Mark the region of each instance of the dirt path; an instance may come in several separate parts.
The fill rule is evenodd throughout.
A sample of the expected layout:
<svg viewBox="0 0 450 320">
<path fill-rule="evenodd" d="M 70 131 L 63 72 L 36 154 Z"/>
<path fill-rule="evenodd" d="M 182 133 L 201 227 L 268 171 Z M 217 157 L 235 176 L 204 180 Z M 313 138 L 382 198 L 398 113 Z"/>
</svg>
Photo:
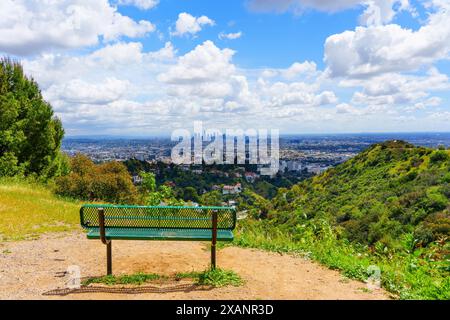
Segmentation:
<svg viewBox="0 0 450 320">
<path fill-rule="evenodd" d="M 95 240 L 87 240 L 80 231 L 68 234 L 55 234 L 45 235 L 40 240 L 0 243 L 0 299 L 389 299 L 388 295 L 382 290 L 367 292 L 365 283 L 345 279 L 338 273 L 303 258 L 266 252 L 257 250 L 228 247 L 218 252 L 218 264 L 221 268 L 234 270 L 246 281 L 242 287 L 206 288 L 199 288 L 185 281 L 157 283 L 146 287 L 122 289 L 122 294 L 107 292 L 112 290 L 98 287 L 91 289 L 99 292 L 73 293 L 65 295 L 55 295 L 55 293 L 68 293 L 63 290 L 68 279 L 64 273 L 70 265 L 79 265 L 82 277 L 103 275 L 105 271 L 105 246 Z M 113 272 L 117 274 L 142 272 L 172 275 L 178 272 L 201 271 L 207 268 L 210 256 L 205 243 L 190 242 L 113 241 Z"/>
</svg>

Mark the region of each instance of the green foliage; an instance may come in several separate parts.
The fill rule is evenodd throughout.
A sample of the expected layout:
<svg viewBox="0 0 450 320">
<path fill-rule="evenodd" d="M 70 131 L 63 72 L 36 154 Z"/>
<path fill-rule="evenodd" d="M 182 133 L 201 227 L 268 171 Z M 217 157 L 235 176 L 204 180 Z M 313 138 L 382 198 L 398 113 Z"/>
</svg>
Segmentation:
<svg viewBox="0 0 450 320">
<path fill-rule="evenodd" d="M 47 178 L 63 174 L 60 151 L 60 147 L 64 132 L 60 120 L 54 117 L 53 109 L 43 98 L 36 82 L 24 75 L 22 66 L 18 63 L 3 57 L 0 61 L 0 176 L 11 176 L 19 174 L 29 175 L 34 174 L 40 177 Z"/>
<path fill-rule="evenodd" d="M 60 195 L 84 200 L 95 201 L 104 201 L 114 203 L 119 203 L 132 204 L 138 202 L 137 191 L 132 182 L 131 177 L 123 164 L 115 161 L 96 165 L 87 157 L 77 153 L 70 161 L 71 172 L 67 175 L 59 177 L 55 180 L 55 192 Z"/>
<path fill-rule="evenodd" d="M 132 275 L 122 275 L 118 276 L 110 275 L 99 277 L 90 278 L 82 282 L 82 285 L 97 284 L 99 283 L 111 286 L 114 285 L 141 285 L 153 280 L 158 280 L 164 277 L 157 274 L 136 273 Z"/>
<path fill-rule="evenodd" d="M 449 150 L 436 150 L 419 147 L 400 141 L 389 141 L 373 146 L 346 162 L 311 179 L 306 180 L 288 189 L 279 188 L 277 195 L 271 200 L 266 220 L 241 222 L 236 243 L 242 246 L 256 247 L 274 251 L 299 252 L 306 254 L 330 267 L 342 270 L 345 275 L 362 280 L 367 277 L 367 266 L 376 265 L 381 268 L 383 286 L 403 298 L 448 299 L 450 295 L 448 280 L 450 273 L 448 262 L 450 231 L 450 188 L 448 176 L 450 167 Z"/>
<path fill-rule="evenodd" d="M 241 286 L 244 282 L 240 276 L 231 270 L 225 270 L 217 268 L 215 269 L 208 270 L 201 272 L 178 273 L 175 277 L 179 279 L 188 278 L 195 279 L 197 285 L 204 285 L 216 287 L 222 287 L 231 285 L 234 286 Z"/>
<path fill-rule="evenodd" d="M 177 200 L 173 191 L 169 186 L 165 185 L 161 185 L 158 187 L 156 183 L 156 179 L 154 174 L 150 172 L 140 171 L 139 176 L 143 179 L 139 188 L 140 195 L 143 199 L 143 203 L 150 206 L 155 206 L 163 204 L 168 205 L 182 205 L 184 201 Z"/>
<path fill-rule="evenodd" d="M 174 276 L 175 280 L 186 279 L 193 279 L 197 285 L 202 285 L 216 287 L 222 287 L 231 285 L 234 286 L 239 286 L 244 283 L 240 276 L 234 272 L 229 270 L 216 269 L 212 270 L 208 270 L 201 272 L 196 272 L 178 273 Z M 92 284 L 104 284 L 109 286 L 116 285 L 142 285 L 155 280 L 164 279 L 170 279 L 170 277 L 164 275 L 140 273 L 129 275 L 119 275 L 121 276 L 110 275 L 99 277 L 94 277 L 83 280 L 82 285 L 86 286 Z"/>
<path fill-rule="evenodd" d="M 289 232 L 295 232 L 295 225 L 302 223 L 305 219 L 314 221 L 325 216 L 335 230 L 339 230 L 339 235 L 347 239 L 372 246 L 380 242 L 392 249 L 400 247 L 399 239 L 403 234 L 421 231 L 423 242 L 417 242 L 418 247 L 438 239 L 442 232 L 436 233 L 437 228 L 425 228 L 423 224 L 428 217 L 436 213 L 444 212 L 450 204 L 449 183 L 446 181 L 450 166 L 450 160 L 447 150 L 434 150 L 421 147 L 416 147 L 401 141 L 389 141 L 371 147 L 354 158 L 312 179 L 307 180 L 288 190 L 280 190 L 277 196 L 272 200 L 273 206 L 268 215 L 277 223 L 287 223 Z M 303 214 L 286 219 L 285 214 L 298 210 Z"/>
<path fill-rule="evenodd" d="M 430 155 L 430 159 L 431 163 L 437 163 L 441 162 L 448 161 L 450 160 L 450 157 L 448 152 L 444 150 L 436 150 Z"/>
<path fill-rule="evenodd" d="M 24 173 L 24 165 L 20 165 L 19 166 L 17 157 L 11 152 L 5 152 L 0 158 L 0 177 L 11 177 L 21 175 Z"/>
<path fill-rule="evenodd" d="M 191 201 L 199 203 L 199 199 L 200 199 L 196 190 L 194 187 L 185 187 L 183 191 L 183 200 L 186 201 Z"/>
<path fill-rule="evenodd" d="M 154 174 L 150 172 L 141 171 L 140 170 L 139 175 L 142 179 L 142 181 L 140 187 L 140 191 L 144 193 L 153 192 L 157 191 L 156 190 L 156 181 L 155 176 Z"/>
<path fill-rule="evenodd" d="M 314 259 L 332 269 L 340 270 L 345 276 L 365 282 L 371 274 L 370 270 L 375 266 L 381 270 L 381 285 L 401 299 L 439 299 L 446 300 L 450 299 L 450 269 L 442 254 L 449 251 L 450 247 L 448 243 L 436 243 L 430 244 L 428 250 L 419 250 L 415 248 L 416 240 L 412 234 L 405 234 L 401 240 L 404 249 L 397 251 L 393 251 L 379 242 L 372 248 L 337 237 L 336 232 L 326 220 L 321 220 L 320 224 L 308 222 L 301 225 L 297 225 L 295 234 L 286 232 L 286 226 L 274 224 L 266 220 L 255 221 L 250 219 L 239 223 L 234 245 L 249 248 L 257 248 L 277 252 L 293 253 Z"/>
<path fill-rule="evenodd" d="M 234 272 L 230 270 L 224 270 L 217 268 L 216 269 L 208 270 L 199 274 L 197 283 L 201 285 L 208 285 L 216 287 L 222 287 L 230 285 L 235 286 L 239 286 L 243 284 L 243 281 L 239 275 Z"/>
<path fill-rule="evenodd" d="M 199 197 L 199 200 L 201 204 L 209 206 L 219 206 L 222 204 L 223 200 L 223 198 L 221 192 L 217 190 L 216 190 L 209 192 L 205 193 Z"/>
</svg>

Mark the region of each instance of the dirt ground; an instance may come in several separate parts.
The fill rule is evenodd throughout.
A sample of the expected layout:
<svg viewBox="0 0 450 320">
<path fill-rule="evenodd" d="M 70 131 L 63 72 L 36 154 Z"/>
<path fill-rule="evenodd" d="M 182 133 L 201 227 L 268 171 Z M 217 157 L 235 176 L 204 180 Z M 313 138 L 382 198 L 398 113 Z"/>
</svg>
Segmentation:
<svg viewBox="0 0 450 320">
<path fill-rule="evenodd" d="M 170 280 L 153 282 L 147 285 L 130 287 L 106 287 L 99 284 L 77 290 L 67 289 L 68 274 L 66 272 L 69 266 L 76 265 L 80 268 L 82 277 L 88 277 L 104 275 L 106 271 L 106 248 L 99 240 L 87 240 L 84 234 L 80 232 L 73 233 L 44 235 L 39 240 L 0 243 L 0 299 L 231 299 L 389 299 L 389 295 L 381 289 L 368 291 L 364 283 L 343 278 L 337 271 L 330 270 L 304 258 L 250 249 L 227 247 L 218 252 L 218 264 L 220 268 L 233 270 L 244 279 L 245 285 L 238 287 L 209 288 L 195 286 L 187 280 L 180 281 Z M 210 254 L 206 243 L 195 242 L 123 241 L 113 241 L 113 274 L 128 274 L 139 272 L 173 275 L 178 272 L 203 271 L 208 267 Z"/>
</svg>

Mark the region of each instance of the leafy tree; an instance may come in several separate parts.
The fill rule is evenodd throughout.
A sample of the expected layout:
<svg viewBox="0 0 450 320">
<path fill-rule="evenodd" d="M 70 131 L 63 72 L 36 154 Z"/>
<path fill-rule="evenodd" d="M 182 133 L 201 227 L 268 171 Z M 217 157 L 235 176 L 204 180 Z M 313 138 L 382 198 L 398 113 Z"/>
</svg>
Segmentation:
<svg viewBox="0 0 450 320">
<path fill-rule="evenodd" d="M 193 187 L 187 187 L 184 189 L 183 198 L 186 202 L 187 201 L 199 202 L 199 197 L 197 192 L 195 188 Z"/>
<path fill-rule="evenodd" d="M 1 58 L 0 64 L 0 175 L 31 174 L 46 177 L 61 175 L 67 170 L 67 162 L 60 152 L 61 143 L 64 133 L 60 120 L 55 117 L 51 106 L 43 98 L 36 82 L 24 74 L 22 65 L 7 58 Z"/>
<path fill-rule="evenodd" d="M 142 179 L 141 188 L 141 192 L 154 192 L 156 189 L 156 179 L 154 174 L 149 172 L 140 171 L 139 175 Z"/>
</svg>

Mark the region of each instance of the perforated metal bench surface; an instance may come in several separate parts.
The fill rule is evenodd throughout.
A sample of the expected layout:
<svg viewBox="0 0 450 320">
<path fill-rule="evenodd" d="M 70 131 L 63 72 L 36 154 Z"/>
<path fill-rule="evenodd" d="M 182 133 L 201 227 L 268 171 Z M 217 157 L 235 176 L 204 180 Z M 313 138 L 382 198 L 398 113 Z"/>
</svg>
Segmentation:
<svg viewBox="0 0 450 320">
<path fill-rule="evenodd" d="M 186 241 L 211 241 L 211 264 L 215 268 L 215 251 L 216 241 L 233 241 L 233 231 L 236 225 L 236 210 L 232 207 L 197 207 L 175 206 L 142 206 L 89 204 L 81 206 L 80 213 L 80 222 L 82 227 L 87 230 L 87 239 L 101 239 L 103 243 L 107 245 L 107 273 L 112 274 L 111 249 L 111 240 L 163 240 Z"/>
</svg>

